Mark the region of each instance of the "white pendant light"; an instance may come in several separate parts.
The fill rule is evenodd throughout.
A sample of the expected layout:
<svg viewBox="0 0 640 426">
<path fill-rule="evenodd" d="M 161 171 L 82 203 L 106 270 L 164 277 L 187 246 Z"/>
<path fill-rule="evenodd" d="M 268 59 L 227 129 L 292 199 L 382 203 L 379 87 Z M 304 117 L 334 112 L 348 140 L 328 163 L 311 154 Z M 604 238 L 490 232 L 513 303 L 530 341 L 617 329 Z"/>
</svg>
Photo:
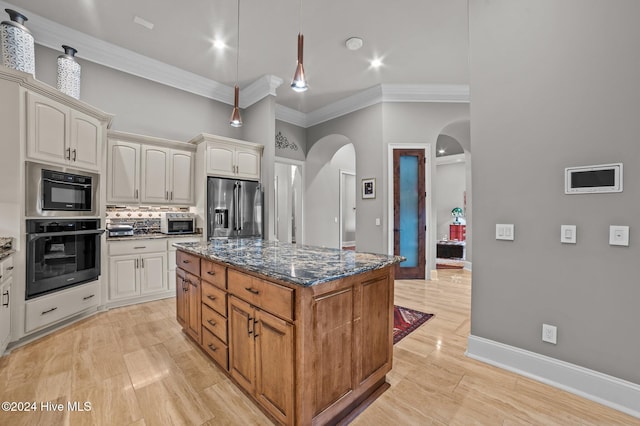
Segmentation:
<svg viewBox="0 0 640 426">
<path fill-rule="evenodd" d="M 302 92 L 307 91 L 308 87 L 303 66 L 303 51 L 304 37 L 301 32 L 302 20 L 302 0 L 300 0 L 300 31 L 298 35 L 298 42 L 297 46 L 298 50 L 297 55 L 297 64 L 293 79 L 291 85 L 292 89 L 297 92 Z"/>
<path fill-rule="evenodd" d="M 230 125 L 233 127 L 241 127 L 243 123 L 240 115 L 239 104 L 239 88 L 238 84 L 239 66 L 239 60 L 240 38 L 240 0 L 237 0 L 237 33 L 238 31 L 237 40 L 236 65 L 236 83 L 234 89 L 234 106 L 230 120 Z"/>
</svg>

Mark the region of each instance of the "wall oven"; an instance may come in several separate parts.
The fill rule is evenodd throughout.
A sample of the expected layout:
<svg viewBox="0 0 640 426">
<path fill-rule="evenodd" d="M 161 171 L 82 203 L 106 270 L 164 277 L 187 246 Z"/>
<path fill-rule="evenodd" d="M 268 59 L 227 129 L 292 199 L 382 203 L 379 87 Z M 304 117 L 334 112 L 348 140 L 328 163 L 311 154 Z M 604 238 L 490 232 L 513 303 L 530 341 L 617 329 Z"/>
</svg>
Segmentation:
<svg viewBox="0 0 640 426">
<path fill-rule="evenodd" d="M 26 220 L 27 234 L 27 267 L 26 300 L 98 279 L 101 272 L 100 264 L 101 250 L 100 237 L 104 230 L 100 229 L 100 219 L 61 220 L 47 219 Z"/>
<path fill-rule="evenodd" d="M 33 217 L 45 216 L 61 217 L 92 216 L 98 216 L 98 195 L 99 178 L 97 174 L 65 168 L 35 163 L 26 162 L 26 217 Z"/>
</svg>

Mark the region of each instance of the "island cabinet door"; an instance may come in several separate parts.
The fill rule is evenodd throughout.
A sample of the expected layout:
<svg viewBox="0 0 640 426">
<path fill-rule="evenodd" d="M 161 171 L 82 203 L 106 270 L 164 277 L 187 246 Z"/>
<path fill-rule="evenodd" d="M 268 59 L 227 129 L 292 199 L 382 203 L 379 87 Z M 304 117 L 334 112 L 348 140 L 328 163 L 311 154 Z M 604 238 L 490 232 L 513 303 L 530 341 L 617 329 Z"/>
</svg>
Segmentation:
<svg viewBox="0 0 640 426">
<path fill-rule="evenodd" d="M 360 366 L 359 371 L 359 383 L 364 383 L 367 379 L 375 381 L 383 377 L 391 368 L 392 359 L 393 319 L 393 290 L 389 276 L 385 274 L 362 283 L 361 292 L 361 322 L 362 326 L 359 349 Z"/>
<path fill-rule="evenodd" d="M 179 324 L 185 329 L 187 316 L 188 302 L 187 294 L 188 288 L 188 284 L 185 279 L 185 274 L 182 270 L 178 269 L 176 272 L 176 317 Z"/>
<path fill-rule="evenodd" d="M 187 328 L 186 331 L 199 345 L 201 342 L 201 305 L 200 282 L 199 278 L 189 274 L 187 276 L 188 284 L 188 290 L 187 294 L 188 302 Z"/>
<path fill-rule="evenodd" d="M 254 308 L 245 302 L 232 296 L 229 299 L 229 368 L 231 376 L 246 390 L 252 394 L 255 394 L 255 360 L 254 339 L 253 335 L 254 329 Z"/>
<path fill-rule="evenodd" d="M 284 424 L 294 424 L 294 365 L 295 361 L 294 326 L 259 309 L 256 310 L 254 335 L 256 356 L 256 396 L 260 403 L 280 422 Z"/>
</svg>

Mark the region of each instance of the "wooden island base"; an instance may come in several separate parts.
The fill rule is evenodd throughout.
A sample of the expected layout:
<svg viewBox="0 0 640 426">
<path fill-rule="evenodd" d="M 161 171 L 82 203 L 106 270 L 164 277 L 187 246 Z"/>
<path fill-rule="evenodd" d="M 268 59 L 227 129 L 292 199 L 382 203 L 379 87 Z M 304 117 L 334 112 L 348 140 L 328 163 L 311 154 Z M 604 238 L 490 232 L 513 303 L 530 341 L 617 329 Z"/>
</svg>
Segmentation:
<svg viewBox="0 0 640 426">
<path fill-rule="evenodd" d="M 386 374 L 391 370 L 393 343 L 393 264 L 308 287 L 253 272 L 183 250 L 177 245 L 177 318 L 184 330 L 274 422 L 287 425 L 310 425 L 345 424 L 352 420 L 387 389 Z"/>
</svg>

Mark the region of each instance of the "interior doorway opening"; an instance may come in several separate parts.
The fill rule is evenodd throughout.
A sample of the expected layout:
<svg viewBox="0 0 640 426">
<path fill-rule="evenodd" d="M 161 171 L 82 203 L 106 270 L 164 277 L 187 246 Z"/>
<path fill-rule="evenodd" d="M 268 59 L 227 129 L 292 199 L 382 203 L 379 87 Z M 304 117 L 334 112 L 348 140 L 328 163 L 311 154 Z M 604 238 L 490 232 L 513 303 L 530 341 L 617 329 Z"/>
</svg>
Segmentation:
<svg viewBox="0 0 640 426">
<path fill-rule="evenodd" d="M 354 172 L 340 170 L 340 242 L 339 247 L 345 250 L 356 250 L 356 180 Z"/>
<path fill-rule="evenodd" d="M 278 241 L 288 242 L 296 244 L 303 243 L 303 172 L 303 163 L 294 160 L 280 159 L 275 160 L 274 177 L 274 193 L 275 207 L 273 223 L 275 236 Z"/>
</svg>

